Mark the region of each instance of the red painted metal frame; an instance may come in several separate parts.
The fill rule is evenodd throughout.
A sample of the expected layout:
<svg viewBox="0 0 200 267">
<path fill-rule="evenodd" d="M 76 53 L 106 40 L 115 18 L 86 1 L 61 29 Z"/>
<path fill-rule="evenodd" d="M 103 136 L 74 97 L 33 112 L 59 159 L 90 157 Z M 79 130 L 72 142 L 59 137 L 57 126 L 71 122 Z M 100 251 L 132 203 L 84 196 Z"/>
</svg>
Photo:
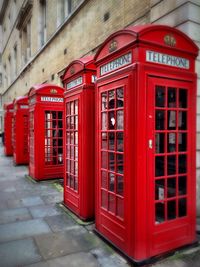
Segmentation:
<svg viewBox="0 0 200 267">
<path fill-rule="evenodd" d="M 4 136 L 5 140 L 4 147 L 4 152 L 6 156 L 12 156 L 13 154 L 12 137 L 12 129 L 13 111 L 13 102 L 4 104 L 4 112 L 5 110 L 4 117 Z"/>
<path fill-rule="evenodd" d="M 196 199 L 195 151 L 196 117 L 196 86 L 195 59 L 198 53 L 198 48 L 185 34 L 171 27 L 159 25 L 147 25 L 126 28 L 113 34 L 102 44 L 95 57 L 97 67 L 96 106 L 96 213 L 96 231 L 114 245 L 135 262 L 145 262 L 153 257 L 196 241 L 195 231 Z M 187 192 L 184 196 L 187 200 L 185 216 L 178 216 L 177 203 L 176 207 L 175 218 L 166 220 L 161 223 L 156 223 L 155 212 L 155 203 L 161 201 L 156 201 L 155 186 L 156 181 L 155 172 L 155 126 L 155 94 L 157 85 L 164 86 L 168 91 L 170 87 L 176 88 L 179 96 L 181 88 L 187 89 L 188 95 L 187 101 L 188 105 L 186 110 L 188 115 L 186 152 L 175 152 L 176 157 L 183 154 L 187 154 Z M 104 190 L 101 178 L 102 161 L 101 156 L 101 97 L 103 93 L 117 88 L 124 88 L 124 182 L 123 186 L 124 194 L 124 215 L 122 219 L 109 209 L 110 204 L 107 198 L 108 210 L 102 204 L 102 190 Z M 190 65 L 187 69 L 146 61 L 146 50 L 188 59 Z M 101 73 L 101 67 L 128 53 L 132 54 L 131 61 L 123 65 L 112 65 L 113 70 L 107 68 L 105 73 Z M 164 190 L 163 202 L 168 203 L 166 188 Z M 108 186 L 109 180 L 107 176 L 107 194 L 114 194 Z M 176 188 L 175 201 L 181 198 Z M 115 177 L 114 185 L 115 195 L 117 182 Z M 175 177 L 183 176 L 177 172 L 177 167 Z M 165 149 L 164 157 L 170 155 Z M 177 136 L 179 132 L 177 127 L 174 131 Z M 177 112 L 185 109 L 173 108 Z M 170 133 L 167 129 L 164 134 Z M 111 172 L 108 165 L 108 174 Z M 166 183 L 171 176 L 166 178 Z M 114 205 L 117 209 L 117 201 Z M 168 168 L 165 163 L 164 169 Z M 171 110 L 167 106 L 166 110 Z"/>
<path fill-rule="evenodd" d="M 16 165 L 21 164 L 27 164 L 29 163 L 28 142 L 28 118 L 29 112 L 28 107 L 29 109 L 28 102 L 28 98 L 29 97 L 25 96 L 23 97 L 19 97 L 13 101 L 14 110 L 13 119 L 13 158 L 14 162 Z"/>
<path fill-rule="evenodd" d="M 94 84 L 93 80 L 96 76 L 96 70 L 93 59 L 92 57 L 86 57 L 74 61 L 68 65 L 62 78 L 63 85 L 66 89 L 64 95 L 65 100 L 64 117 L 64 140 L 64 186 L 64 204 L 82 219 L 85 220 L 91 220 L 94 216 L 94 141 Z M 72 116 L 69 109 L 67 109 L 68 105 L 73 105 L 74 101 L 77 101 L 78 105 L 78 117 L 77 115 L 78 123 L 78 128 L 71 123 L 67 123 L 67 120 L 72 120 L 73 114 Z M 66 137 L 73 133 L 75 128 L 78 135 L 78 145 L 76 141 L 74 146 L 74 140 L 69 141 Z M 74 155 L 78 148 L 78 158 L 74 156 L 73 161 L 69 149 L 75 149 L 74 151 Z M 79 80 L 77 85 L 77 79 Z M 70 86 L 72 88 L 66 88 Z M 69 165 L 74 163 L 74 165 Z"/>
<path fill-rule="evenodd" d="M 59 131 L 63 132 L 62 128 L 63 122 L 63 96 L 64 88 L 51 84 L 42 84 L 40 85 L 36 85 L 31 88 L 28 94 L 29 100 L 29 159 L 29 175 L 33 178 L 37 180 L 45 180 L 50 179 L 63 178 L 63 157 L 62 153 L 58 156 L 58 142 L 63 142 L 61 137 L 55 136 L 55 133 Z M 56 156 L 52 156 L 53 150 L 56 150 Z M 56 102 L 51 102 L 51 99 L 56 99 Z M 44 157 L 49 155 L 49 161 Z M 50 141 L 49 148 L 46 144 Z M 49 134 L 49 141 L 46 139 Z M 51 118 L 55 115 L 55 119 Z M 54 127 L 53 124 L 57 124 Z M 63 149 L 61 144 L 61 150 Z M 54 146 L 54 141 L 56 143 Z M 58 159 L 61 158 L 61 161 Z"/>
</svg>

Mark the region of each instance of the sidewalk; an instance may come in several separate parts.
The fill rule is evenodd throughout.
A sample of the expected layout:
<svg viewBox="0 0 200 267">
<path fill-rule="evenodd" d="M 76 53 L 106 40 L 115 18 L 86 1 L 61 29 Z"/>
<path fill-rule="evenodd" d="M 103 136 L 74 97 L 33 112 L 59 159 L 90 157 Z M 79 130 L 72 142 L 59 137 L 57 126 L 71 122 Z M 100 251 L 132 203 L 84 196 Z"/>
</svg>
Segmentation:
<svg viewBox="0 0 200 267">
<path fill-rule="evenodd" d="M 12 157 L 5 157 L 3 154 L 3 148 L 0 142 L 0 267 L 23 267 L 27 266 L 32 267 L 94 267 L 125 267 L 132 266 L 128 261 L 117 253 L 106 243 L 93 233 L 93 225 L 80 225 L 67 213 L 62 210 L 57 203 L 62 202 L 62 193 L 56 185 L 57 184 L 46 182 L 36 183 L 24 177 L 28 172 L 27 167 L 23 166 L 13 167 Z M 197 247 L 178 252 L 173 256 L 149 266 L 160 267 L 171 267 L 175 266 L 182 267 L 200 267 L 200 247 Z M 200 220 L 197 221 L 200 225 Z"/>
</svg>

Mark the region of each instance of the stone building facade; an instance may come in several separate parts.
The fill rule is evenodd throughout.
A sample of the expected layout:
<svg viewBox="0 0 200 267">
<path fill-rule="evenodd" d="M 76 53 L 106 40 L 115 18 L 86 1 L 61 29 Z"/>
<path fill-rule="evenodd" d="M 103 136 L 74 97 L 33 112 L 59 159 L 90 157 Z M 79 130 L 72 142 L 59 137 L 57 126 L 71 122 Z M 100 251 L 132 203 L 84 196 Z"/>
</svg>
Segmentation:
<svg viewBox="0 0 200 267">
<path fill-rule="evenodd" d="M 25 95 L 33 84 L 49 82 L 57 84 L 60 84 L 60 76 L 66 66 L 73 60 L 85 55 L 94 54 L 99 45 L 112 33 L 129 25 L 144 24 L 164 24 L 175 27 L 186 33 L 200 48 L 200 0 L 177 0 L 173 1 L 163 0 L 68 0 L 0 0 L 0 43 L 1 60 L 0 65 L 0 117 L 2 116 L 2 103 L 10 101 L 20 95 Z M 196 71 L 198 75 L 197 118 L 197 186 L 198 212 L 200 216 L 200 55 L 196 62 Z M 0 127 L 2 123 L 0 118 Z"/>
</svg>

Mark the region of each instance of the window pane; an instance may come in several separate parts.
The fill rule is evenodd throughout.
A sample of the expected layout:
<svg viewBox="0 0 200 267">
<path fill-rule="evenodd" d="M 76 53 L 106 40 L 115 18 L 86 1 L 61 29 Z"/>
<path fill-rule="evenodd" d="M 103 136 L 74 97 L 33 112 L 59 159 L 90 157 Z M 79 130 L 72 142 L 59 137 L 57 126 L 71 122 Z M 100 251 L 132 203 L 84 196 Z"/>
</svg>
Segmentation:
<svg viewBox="0 0 200 267">
<path fill-rule="evenodd" d="M 106 193 L 103 189 L 101 192 L 101 206 L 106 209 L 107 209 L 107 191 Z"/>
<path fill-rule="evenodd" d="M 167 216 L 168 220 L 171 220 L 176 218 L 176 201 L 174 200 L 170 201 L 168 201 L 167 204 Z"/>
<path fill-rule="evenodd" d="M 156 110 L 156 130 L 164 130 L 165 116 L 165 112 L 160 110 Z"/>
<path fill-rule="evenodd" d="M 178 126 L 180 130 L 186 130 L 187 128 L 187 112 L 183 111 L 182 111 L 178 113 Z"/>
<path fill-rule="evenodd" d="M 156 220 L 156 224 L 158 224 L 164 221 L 165 219 L 164 204 L 165 203 L 156 203 L 155 208 L 155 214 Z"/>
<path fill-rule="evenodd" d="M 187 134 L 185 133 L 179 133 L 178 135 L 178 139 L 179 151 L 186 151 L 187 149 Z"/>
<path fill-rule="evenodd" d="M 103 112 L 102 115 L 102 130 L 107 130 L 107 113 Z"/>
<path fill-rule="evenodd" d="M 178 179 L 178 191 L 179 195 L 183 195 L 187 194 L 187 176 L 180 176 Z"/>
<path fill-rule="evenodd" d="M 176 107 L 176 88 L 170 88 L 169 86 L 168 91 L 168 107 Z"/>
<path fill-rule="evenodd" d="M 73 115 L 74 113 L 74 102 L 72 102 L 74 101 L 70 102 L 70 114 Z"/>
<path fill-rule="evenodd" d="M 155 183 L 155 199 L 158 200 L 163 200 L 165 197 L 165 192 L 164 188 L 165 190 L 164 183 L 165 183 L 164 179 L 158 179 L 160 180 L 156 180 Z"/>
<path fill-rule="evenodd" d="M 164 147 L 165 139 L 164 141 L 165 135 L 166 134 L 160 133 L 156 133 L 155 138 L 156 146 L 155 144 L 156 153 L 164 153 Z"/>
<path fill-rule="evenodd" d="M 74 184 L 75 182 L 74 186 L 74 190 L 78 191 L 78 177 L 75 176 L 74 179 Z"/>
<path fill-rule="evenodd" d="M 112 173 L 107 174 L 109 175 L 109 191 L 110 191 L 114 192 L 115 186 L 115 175 Z"/>
<path fill-rule="evenodd" d="M 124 165 L 123 154 L 117 154 L 117 159 L 116 157 L 117 163 L 117 168 L 116 172 L 122 174 L 123 174 L 123 167 Z"/>
<path fill-rule="evenodd" d="M 102 139 L 101 148 L 103 149 L 107 149 L 107 134 L 108 133 L 104 132 L 100 135 L 102 135 Z"/>
<path fill-rule="evenodd" d="M 109 100 L 109 109 L 111 109 L 115 108 L 115 92 L 116 91 L 112 90 L 108 92 Z"/>
<path fill-rule="evenodd" d="M 114 111 L 110 111 L 108 114 L 109 118 L 109 130 L 114 130 L 115 128 L 116 121 Z"/>
<path fill-rule="evenodd" d="M 78 115 L 78 100 L 77 100 L 75 101 L 74 102 L 74 106 L 75 110 L 74 114 Z"/>
<path fill-rule="evenodd" d="M 170 133 L 166 136 L 168 136 L 168 152 L 175 152 L 176 150 L 176 134 L 174 133 Z"/>
<path fill-rule="evenodd" d="M 179 199 L 178 206 L 178 213 L 179 217 L 182 217 L 187 215 L 187 202 L 185 198 L 181 199 Z"/>
<path fill-rule="evenodd" d="M 109 197 L 108 202 L 109 200 L 108 206 L 109 204 L 108 210 L 113 213 L 115 213 L 115 196 L 113 194 L 109 194 Z"/>
<path fill-rule="evenodd" d="M 102 157 L 102 168 L 107 169 L 107 152 L 103 152 L 101 153 Z"/>
<path fill-rule="evenodd" d="M 175 174 L 176 172 L 176 156 L 174 155 L 172 156 L 168 156 L 167 159 L 167 174 L 170 175 Z"/>
<path fill-rule="evenodd" d="M 123 88 L 119 88 L 118 90 L 117 88 L 117 108 L 125 106 L 124 105 L 124 95 Z"/>
<path fill-rule="evenodd" d="M 109 133 L 108 132 L 109 138 L 109 150 L 115 150 L 115 133 L 113 132 Z"/>
<path fill-rule="evenodd" d="M 119 176 L 118 174 L 117 179 L 117 194 L 122 195 L 123 195 L 123 189 L 124 191 L 123 187 L 124 185 L 123 184 L 123 180 L 124 180 L 123 176 Z"/>
<path fill-rule="evenodd" d="M 119 130 L 124 128 L 124 111 L 123 110 L 119 110 L 118 112 L 117 110 L 117 129 Z"/>
<path fill-rule="evenodd" d="M 168 129 L 171 130 L 175 130 L 176 128 L 176 111 L 168 111 Z"/>
<path fill-rule="evenodd" d="M 117 208 L 116 215 L 122 218 L 124 217 L 124 200 L 121 198 L 117 198 Z"/>
<path fill-rule="evenodd" d="M 123 152 L 124 151 L 123 142 L 123 132 L 117 132 L 117 151 Z"/>
<path fill-rule="evenodd" d="M 179 92 L 179 107 L 182 108 L 187 108 L 187 90 L 185 89 L 180 89 Z"/>
<path fill-rule="evenodd" d="M 167 181 L 167 197 L 169 198 L 171 197 L 175 197 L 176 195 L 176 178 L 168 178 Z"/>
<path fill-rule="evenodd" d="M 101 173 L 101 187 L 105 189 L 107 189 L 107 172 L 103 171 Z"/>
<path fill-rule="evenodd" d="M 114 171 L 115 171 L 115 154 L 113 153 L 109 153 L 109 170 Z"/>
<path fill-rule="evenodd" d="M 155 176 L 164 176 L 164 156 L 159 156 L 161 157 L 156 157 L 155 160 Z"/>
<path fill-rule="evenodd" d="M 156 94 L 155 99 L 156 107 L 164 107 L 165 105 L 165 87 L 161 86 L 156 86 Z"/>
<path fill-rule="evenodd" d="M 179 173 L 186 173 L 187 171 L 187 156 L 185 155 L 179 155 L 179 161 L 178 159 L 179 167 L 178 166 Z"/>
<path fill-rule="evenodd" d="M 107 93 L 105 92 L 104 91 L 101 95 L 101 107 L 102 111 L 103 111 L 107 109 Z"/>
</svg>

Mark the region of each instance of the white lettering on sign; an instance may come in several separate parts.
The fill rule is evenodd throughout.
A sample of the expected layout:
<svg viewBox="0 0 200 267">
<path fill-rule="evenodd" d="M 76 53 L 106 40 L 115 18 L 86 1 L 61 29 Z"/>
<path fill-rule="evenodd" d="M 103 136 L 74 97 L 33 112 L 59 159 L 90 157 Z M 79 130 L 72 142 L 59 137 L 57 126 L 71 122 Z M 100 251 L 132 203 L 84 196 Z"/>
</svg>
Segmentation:
<svg viewBox="0 0 200 267">
<path fill-rule="evenodd" d="M 29 106 L 27 105 L 20 105 L 20 108 L 23 109 L 28 109 Z"/>
<path fill-rule="evenodd" d="M 131 63 L 132 61 L 132 54 L 130 51 L 129 53 L 122 56 L 102 66 L 101 66 L 100 70 L 100 74 L 103 75 L 113 70 L 115 70 L 123 66 Z"/>
<path fill-rule="evenodd" d="M 55 97 L 53 97 L 41 96 L 41 101 L 46 102 L 63 102 L 63 98 Z"/>
<path fill-rule="evenodd" d="M 190 63 L 188 59 L 183 58 L 170 55 L 147 50 L 146 53 L 146 61 L 170 66 L 186 69 L 189 69 L 190 65 L 189 63 Z"/>
<path fill-rule="evenodd" d="M 69 89 L 70 89 L 81 84 L 82 84 L 83 80 L 81 75 L 80 77 L 77 78 L 77 79 L 70 81 L 72 82 L 67 83 L 66 88 Z"/>
</svg>

